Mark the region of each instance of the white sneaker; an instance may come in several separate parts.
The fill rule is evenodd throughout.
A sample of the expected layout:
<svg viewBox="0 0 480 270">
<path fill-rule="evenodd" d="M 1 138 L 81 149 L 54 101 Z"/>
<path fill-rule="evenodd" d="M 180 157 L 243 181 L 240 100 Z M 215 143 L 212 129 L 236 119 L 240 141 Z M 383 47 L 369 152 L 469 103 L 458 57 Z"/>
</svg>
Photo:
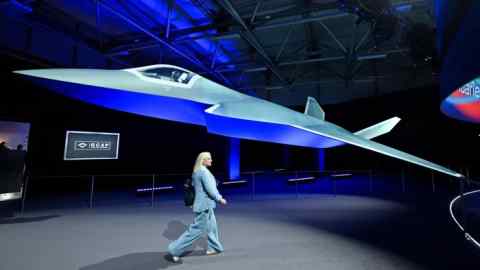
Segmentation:
<svg viewBox="0 0 480 270">
<path fill-rule="evenodd" d="M 179 262 L 180 258 L 181 257 L 171 255 L 172 261 L 176 263 Z"/>
<path fill-rule="evenodd" d="M 221 252 L 218 252 L 214 250 L 207 250 L 206 253 L 207 256 L 212 255 L 216 255 L 220 253 Z"/>
</svg>

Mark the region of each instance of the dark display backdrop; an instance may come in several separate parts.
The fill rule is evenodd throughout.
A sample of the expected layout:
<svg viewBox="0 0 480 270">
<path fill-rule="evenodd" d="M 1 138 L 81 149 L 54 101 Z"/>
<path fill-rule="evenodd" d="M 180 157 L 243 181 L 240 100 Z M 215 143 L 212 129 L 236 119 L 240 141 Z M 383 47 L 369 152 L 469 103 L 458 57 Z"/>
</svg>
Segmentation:
<svg viewBox="0 0 480 270">
<path fill-rule="evenodd" d="M 118 159 L 118 152 L 120 133 L 91 132 L 85 131 L 67 131 L 66 133 L 64 157 L 64 160 L 83 160 L 106 159 Z"/>
</svg>

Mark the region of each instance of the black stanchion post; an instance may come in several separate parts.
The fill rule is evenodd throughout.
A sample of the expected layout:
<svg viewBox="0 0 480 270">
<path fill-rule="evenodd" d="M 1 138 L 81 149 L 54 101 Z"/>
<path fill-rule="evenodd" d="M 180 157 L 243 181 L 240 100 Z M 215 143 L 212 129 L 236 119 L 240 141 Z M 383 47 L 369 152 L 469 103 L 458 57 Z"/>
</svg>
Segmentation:
<svg viewBox="0 0 480 270">
<path fill-rule="evenodd" d="M 332 177 L 333 189 L 334 196 L 336 196 L 337 193 L 336 180 L 334 177 Z"/>
<path fill-rule="evenodd" d="M 152 177 L 152 184 L 151 199 L 151 207 L 154 207 L 154 199 L 155 183 L 155 174 L 153 174 Z"/>
<path fill-rule="evenodd" d="M 91 180 L 90 197 L 89 208 L 93 208 L 94 198 L 94 190 L 95 180 L 95 176 L 91 176 Z"/>
<path fill-rule="evenodd" d="M 315 178 L 315 182 L 317 182 L 321 180 L 322 171 L 318 171 L 318 174 L 316 180 Z M 318 193 L 321 194 L 321 191 L 320 186 L 322 185 L 318 185 Z"/>
<path fill-rule="evenodd" d="M 251 200 L 254 200 L 255 198 L 255 172 L 252 172 L 252 189 Z"/>
<path fill-rule="evenodd" d="M 24 188 L 22 194 L 21 210 L 21 214 L 25 213 L 24 212 L 26 199 L 28 186 L 29 180 L 29 175 L 27 174 L 25 175 Z"/>
<path fill-rule="evenodd" d="M 435 182 L 434 173 L 432 170 L 431 174 L 432 188 L 432 192 L 435 193 L 436 191 Z"/>
<path fill-rule="evenodd" d="M 369 171 L 369 192 L 372 193 L 373 191 L 373 173 L 371 169 Z"/>
<path fill-rule="evenodd" d="M 470 172 L 468 168 L 465 169 L 465 174 L 468 187 L 469 186 L 471 185 L 470 180 Z"/>
<path fill-rule="evenodd" d="M 296 199 L 300 198 L 299 197 L 298 190 L 298 181 L 295 182 L 296 190 Z M 295 171 L 295 179 L 298 179 L 298 171 Z"/>
<path fill-rule="evenodd" d="M 467 239 L 468 231 L 468 222 L 466 218 L 466 214 L 464 196 L 464 188 L 465 182 L 464 178 L 461 178 L 460 181 L 460 197 L 461 203 L 460 205 L 462 213 L 462 218 L 465 236 Z"/>
<path fill-rule="evenodd" d="M 296 190 L 296 199 L 300 198 L 299 197 L 298 185 L 298 181 L 295 182 Z"/>
</svg>

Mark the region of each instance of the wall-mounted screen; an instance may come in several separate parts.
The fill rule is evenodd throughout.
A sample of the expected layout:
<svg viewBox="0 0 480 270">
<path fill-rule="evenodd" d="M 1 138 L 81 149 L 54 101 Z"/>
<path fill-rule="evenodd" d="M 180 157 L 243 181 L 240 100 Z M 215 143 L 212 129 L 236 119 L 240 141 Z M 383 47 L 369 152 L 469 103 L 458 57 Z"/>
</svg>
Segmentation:
<svg viewBox="0 0 480 270">
<path fill-rule="evenodd" d="M 117 133 L 94 132 L 80 131 L 67 131 L 66 134 L 64 156 L 64 160 L 84 160 L 107 159 L 118 159 L 119 138 L 121 134 Z"/>
</svg>

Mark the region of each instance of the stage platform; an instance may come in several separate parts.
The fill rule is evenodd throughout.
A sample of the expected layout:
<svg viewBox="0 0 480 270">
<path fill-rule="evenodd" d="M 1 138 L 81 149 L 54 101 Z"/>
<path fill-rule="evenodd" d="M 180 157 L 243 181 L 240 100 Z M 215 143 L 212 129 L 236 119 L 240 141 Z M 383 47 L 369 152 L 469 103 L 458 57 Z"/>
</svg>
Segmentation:
<svg viewBox="0 0 480 270">
<path fill-rule="evenodd" d="M 447 200 L 442 197 L 429 197 L 388 200 L 380 197 L 352 195 L 311 194 L 298 199 L 294 197 L 272 199 L 264 194 L 253 200 L 232 197 L 226 207 L 218 206 L 216 213 L 220 231 L 220 237 L 226 252 L 216 256 L 204 256 L 205 240 L 197 241 L 190 252 L 184 256 L 181 264 L 174 264 L 166 259 L 167 244 L 181 234 L 193 219 L 191 210 L 183 206 L 182 200 L 174 199 L 156 204 L 153 208 L 145 204 L 96 205 L 95 209 L 62 207 L 57 205 L 48 210 L 31 210 L 20 216 L 0 220 L 0 269 L 35 270 L 75 269 L 82 270 L 113 270 L 198 269 L 220 270 L 289 269 L 370 269 L 374 270 L 451 269 L 479 269 L 478 251 L 466 242 L 449 217 Z"/>
</svg>

